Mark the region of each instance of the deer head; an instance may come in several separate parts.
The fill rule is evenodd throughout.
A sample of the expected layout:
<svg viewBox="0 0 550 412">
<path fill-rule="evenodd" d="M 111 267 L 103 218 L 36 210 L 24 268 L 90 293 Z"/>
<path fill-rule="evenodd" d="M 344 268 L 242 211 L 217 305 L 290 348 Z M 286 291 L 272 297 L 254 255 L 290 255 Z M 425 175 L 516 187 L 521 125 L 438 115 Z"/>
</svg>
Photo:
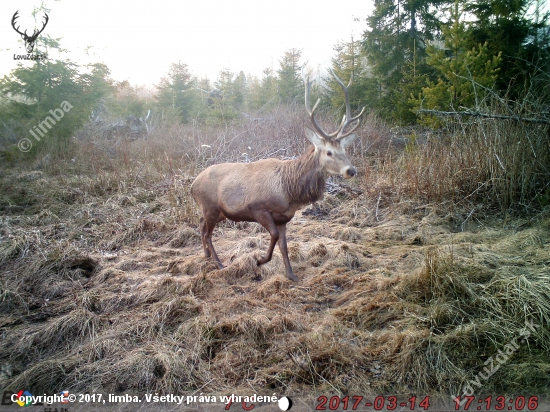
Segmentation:
<svg viewBox="0 0 550 412">
<path fill-rule="evenodd" d="M 18 15 L 18 11 L 12 16 L 12 26 L 16 32 L 20 34 L 25 43 L 25 46 L 28 54 L 32 53 L 34 48 L 34 44 L 39 34 L 43 31 L 47 24 L 49 20 L 48 16 L 45 12 L 45 20 L 42 29 L 39 30 L 35 29 L 32 36 L 28 36 L 25 29 L 25 32 L 21 32 L 18 27 L 15 26 L 16 20 L 19 16 Z"/>
<path fill-rule="evenodd" d="M 351 76 L 347 87 L 337 76 L 331 69 L 331 74 L 342 88 L 344 93 L 346 109 L 346 112 L 340 125 L 337 130 L 331 133 L 325 132 L 317 122 L 314 116 L 315 111 L 321 99 L 318 99 L 312 110 L 310 106 L 309 98 L 311 87 L 314 80 L 309 81 L 309 77 L 304 77 L 305 89 L 305 106 L 311 122 L 315 130 L 314 131 L 306 127 L 306 138 L 321 152 L 319 161 L 328 174 L 339 174 L 348 179 L 356 175 L 356 169 L 351 164 L 345 153 L 345 148 L 354 140 L 356 136 L 353 132 L 359 126 L 361 117 L 365 109 L 365 106 L 357 116 L 352 117 L 349 99 L 349 89 L 352 83 L 353 75 Z"/>
</svg>

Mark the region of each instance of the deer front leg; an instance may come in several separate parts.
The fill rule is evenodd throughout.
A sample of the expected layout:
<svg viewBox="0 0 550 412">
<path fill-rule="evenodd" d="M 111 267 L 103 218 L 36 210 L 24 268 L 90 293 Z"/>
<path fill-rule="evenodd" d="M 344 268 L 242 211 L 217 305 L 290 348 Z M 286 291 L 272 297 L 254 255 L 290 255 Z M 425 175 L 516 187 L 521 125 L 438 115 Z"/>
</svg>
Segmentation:
<svg viewBox="0 0 550 412">
<path fill-rule="evenodd" d="M 212 235 L 212 230 L 208 230 L 207 234 L 206 235 L 206 241 L 209 251 L 215 262 L 216 267 L 219 269 L 223 269 L 225 267 L 224 266 L 221 262 L 213 246 L 211 237 Z"/>
<path fill-rule="evenodd" d="M 280 251 L 282 255 L 286 270 L 286 274 L 287 278 L 293 281 L 299 281 L 299 279 L 293 272 L 288 255 L 287 243 L 286 238 L 286 224 L 276 226 L 279 232 L 279 238 L 278 242 Z"/>
<path fill-rule="evenodd" d="M 275 245 L 279 239 L 279 231 L 270 213 L 266 211 L 258 213 L 254 216 L 257 222 L 261 224 L 270 234 L 271 238 L 269 247 L 266 255 L 257 260 L 257 265 L 259 266 L 264 264 L 268 262 L 272 259 L 272 256 Z"/>
</svg>

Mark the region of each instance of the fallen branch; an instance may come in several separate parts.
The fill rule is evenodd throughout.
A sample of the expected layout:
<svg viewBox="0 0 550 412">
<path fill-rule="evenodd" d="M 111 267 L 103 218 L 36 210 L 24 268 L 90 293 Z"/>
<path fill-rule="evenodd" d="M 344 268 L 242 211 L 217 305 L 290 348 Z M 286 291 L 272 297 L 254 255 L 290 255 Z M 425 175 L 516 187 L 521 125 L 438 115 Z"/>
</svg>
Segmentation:
<svg viewBox="0 0 550 412">
<path fill-rule="evenodd" d="M 417 113 L 425 113 L 438 115 L 445 116 L 469 116 L 486 118 L 497 119 L 513 120 L 519 122 L 539 123 L 546 124 L 550 124 L 550 119 L 536 118 L 525 118 L 517 116 L 511 116 L 488 114 L 475 111 L 464 111 L 460 112 L 454 111 L 440 111 L 436 110 L 420 109 Z"/>
</svg>

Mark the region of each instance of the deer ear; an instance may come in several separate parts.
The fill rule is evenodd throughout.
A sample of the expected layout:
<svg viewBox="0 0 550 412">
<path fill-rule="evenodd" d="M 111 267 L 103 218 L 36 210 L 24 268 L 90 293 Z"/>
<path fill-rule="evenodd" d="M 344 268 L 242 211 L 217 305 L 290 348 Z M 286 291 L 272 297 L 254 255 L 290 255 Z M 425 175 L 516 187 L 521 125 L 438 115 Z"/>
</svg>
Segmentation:
<svg viewBox="0 0 550 412">
<path fill-rule="evenodd" d="M 314 145 L 319 148 L 325 146 L 325 142 L 323 138 L 308 127 L 305 127 L 305 134 L 307 139 Z"/>
<path fill-rule="evenodd" d="M 340 139 L 340 146 L 343 148 L 345 148 L 351 144 L 356 137 L 356 134 L 352 134 Z"/>
</svg>

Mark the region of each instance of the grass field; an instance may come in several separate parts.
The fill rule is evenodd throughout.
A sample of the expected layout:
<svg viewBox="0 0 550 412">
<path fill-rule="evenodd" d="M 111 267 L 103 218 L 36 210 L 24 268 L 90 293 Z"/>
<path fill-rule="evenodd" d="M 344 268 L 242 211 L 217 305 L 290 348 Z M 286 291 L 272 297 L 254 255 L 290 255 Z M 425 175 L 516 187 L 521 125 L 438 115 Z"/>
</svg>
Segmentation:
<svg viewBox="0 0 550 412">
<path fill-rule="evenodd" d="M 288 226 L 289 256 L 300 283 L 288 282 L 278 249 L 271 263 L 256 268 L 255 259 L 269 246 L 269 234 L 257 224 L 224 222 L 214 231 L 214 244 L 226 268 L 217 271 L 212 261 L 203 257 L 197 225 L 199 214 L 187 191 L 194 177 L 208 165 L 222 161 L 247 161 L 266 157 L 293 158 L 307 147 L 303 132 L 305 117 L 298 111 L 281 108 L 261 118 L 245 119 L 228 127 L 174 126 L 160 129 L 146 139 L 101 139 L 88 129 L 65 156 L 37 155 L 34 160 L 7 165 L 0 170 L 0 388 L 51 393 L 66 389 L 76 393 L 254 393 L 298 395 L 463 395 L 470 384 L 476 394 L 550 394 L 550 213 L 545 203 L 546 175 L 525 170 L 511 177 L 510 160 L 505 175 L 499 176 L 498 162 L 515 159 L 518 152 L 505 157 L 495 148 L 496 157 L 486 161 L 472 142 L 446 140 L 446 135 L 387 127 L 373 117 L 367 120 L 350 154 L 360 173 L 353 181 L 331 180 L 325 199 L 300 211 Z M 523 199 L 527 212 L 509 212 L 504 195 L 495 200 L 507 175 L 510 198 L 514 195 L 516 179 L 539 188 L 540 196 Z M 484 378 L 479 376 L 492 360 L 502 360 L 497 371 Z M 485 174 L 495 164 L 494 175 Z"/>
</svg>

